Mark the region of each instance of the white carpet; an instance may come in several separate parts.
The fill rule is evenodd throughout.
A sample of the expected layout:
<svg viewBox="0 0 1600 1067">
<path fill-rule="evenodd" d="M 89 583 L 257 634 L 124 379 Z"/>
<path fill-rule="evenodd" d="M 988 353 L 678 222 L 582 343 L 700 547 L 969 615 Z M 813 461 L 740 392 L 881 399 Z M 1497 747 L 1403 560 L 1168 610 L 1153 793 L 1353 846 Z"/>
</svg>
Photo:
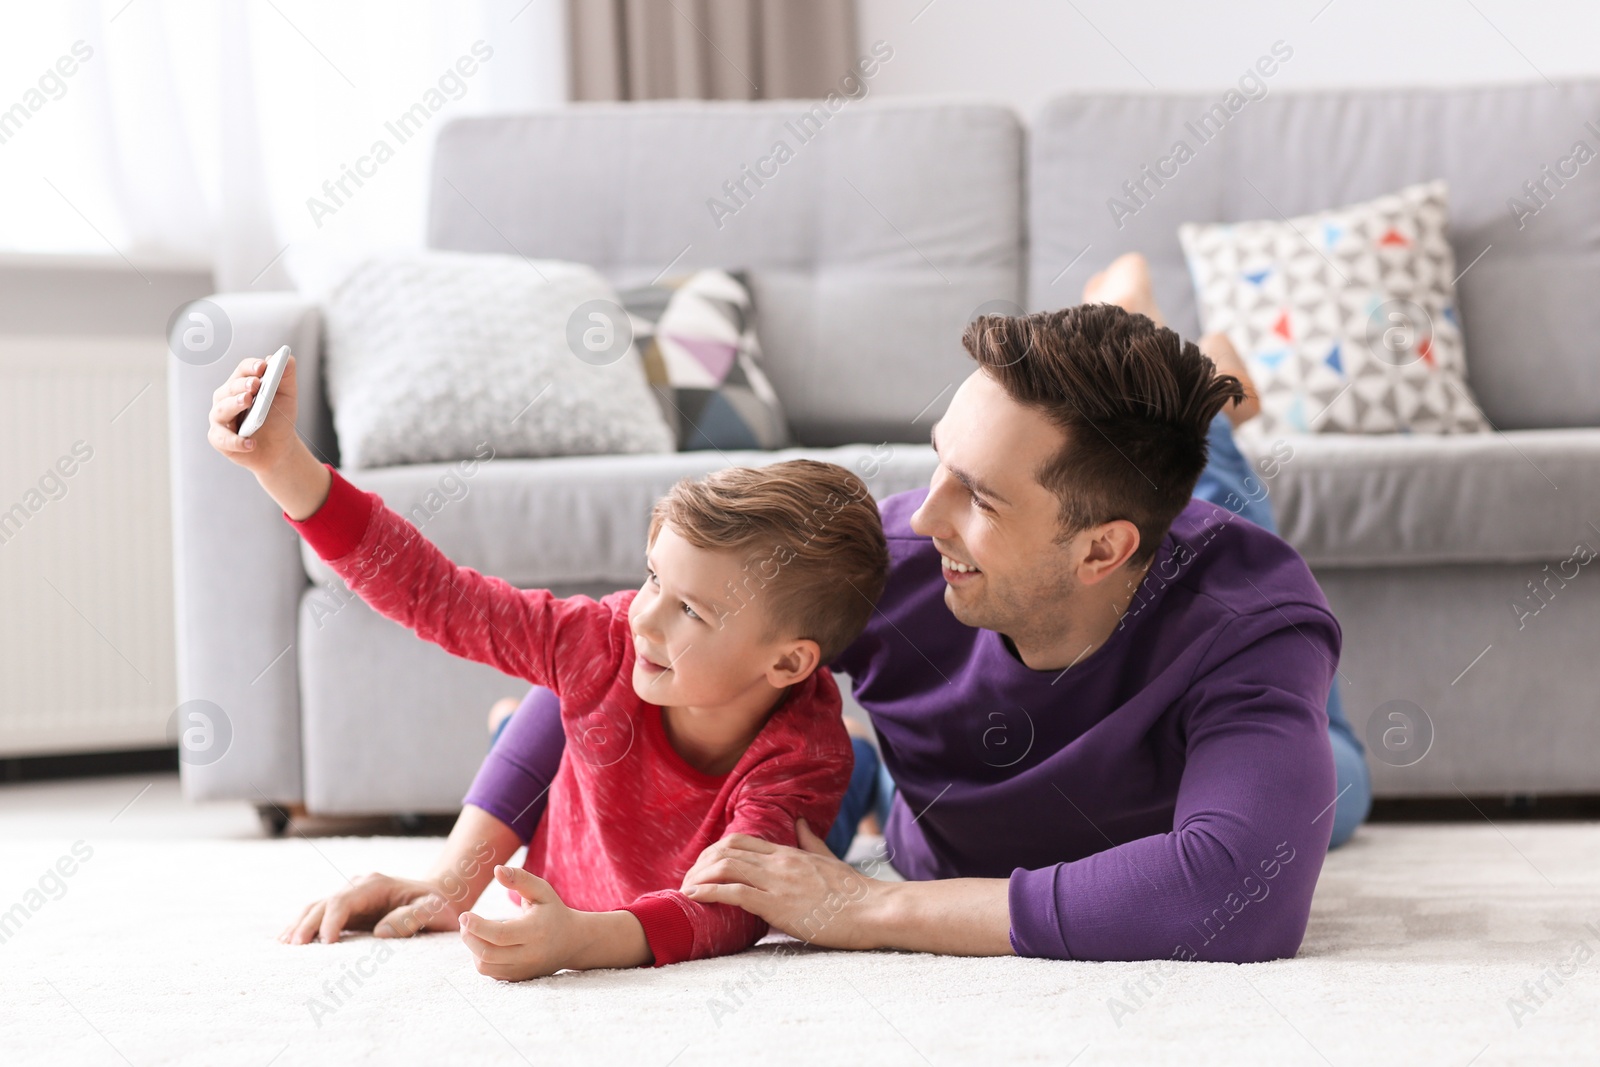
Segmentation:
<svg viewBox="0 0 1600 1067">
<path fill-rule="evenodd" d="M 1306 943 L 1297 959 L 1256 966 L 1081 963 L 821 951 L 780 939 L 736 957 L 649 970 L 572 973 L 510 986 L 479 976 L 454 934 L 389 944 L 358 935 L 336 945 L 282 946 L 272 939 L 304 902 L 367 870 L 420 872 L 438 848 L 438 839 L 346 838 L 270 841 L 85 840 L 93 854 L 34 912 L 26 897 L 72 842 L 3 841 L 0 909 L 23 901 L 27 919 L 0 947 L 0 1064 L 49 1064 L 592 1063 L 642 1064 L 1043 1062 L 1068 1063 L 1474 1064 L 1594 1062 L 1600 1028 L 1600 827 L 1592 823 L 1367 827 L 1325 866 Z M 359 967 L 369 974 L 336 1006 L 323 987 Z M 479 910 L 508 915 L 510 906 L 492 889 Z M 313 997 L 332 1010 L 314 1018 Z"/>
</svg>

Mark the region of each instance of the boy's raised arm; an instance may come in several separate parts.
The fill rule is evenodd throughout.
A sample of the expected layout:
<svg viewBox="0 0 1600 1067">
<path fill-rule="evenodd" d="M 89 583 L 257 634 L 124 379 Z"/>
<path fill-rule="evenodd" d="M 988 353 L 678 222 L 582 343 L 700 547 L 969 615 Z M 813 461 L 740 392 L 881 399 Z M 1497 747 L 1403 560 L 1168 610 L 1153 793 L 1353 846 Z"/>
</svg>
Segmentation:
<svg viewBox="0 0 1600 1067">
<path fill-rule="evenodd" d="M 587 597 L 559 598 L 542 589 L 520 589 L 505 581 L 456 564 L 376 495 L 358 488 L 329 467 L 330 480 L 326 500 L 303 522 L 284 516 L 350 588 L 375 610 L 453 654 L 489 665 L 503 672 L 570 695 L 576 686 L 604 686 L 617 675 L 612 612 Z"/>
<path fill-rule="evenodd" d="M 331 468 L 318 461 L 301 442 L 301 447 L 288 451 L 278 465 L 256 472 L 258 483 L 279 504 L 286 516 L 295 521 L 304 521 L 318 511 L 326 500 L 332 483 Z"/>
<path fill-rule="evenodd" d="M 295 528 L 342 579 L 376 610 L 450 652 L 561 692 L 615 674 L 610 612 L 587 598 L 558 599 L 545 590 L 521 590 L 504 581 L 455 564 L 377 496 L 357 489 L 330 466 L 316 460 L 296 431 L 297 389 L 295 360 L 290 356 L 264 425 L 248 440 L 237 433 L 261 385 L 266 360 L 246 359 L 214 394 L 207 437 L 215 449 L 235 464 L 250 470 Z"/>
</svg>

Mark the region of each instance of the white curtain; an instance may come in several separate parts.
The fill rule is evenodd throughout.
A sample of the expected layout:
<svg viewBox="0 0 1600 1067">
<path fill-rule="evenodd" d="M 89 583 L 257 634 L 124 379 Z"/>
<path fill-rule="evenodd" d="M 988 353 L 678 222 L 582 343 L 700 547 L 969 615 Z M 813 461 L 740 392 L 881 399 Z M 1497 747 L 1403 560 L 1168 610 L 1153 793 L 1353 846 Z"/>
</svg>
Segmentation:
<svg viewBox="0 0 1600 1067">
<path fill-rule="evenodd" d="M 220 290 L 288 288 L 285 249 L 319 248 L 338 253 L 422 244 L 433 137 L 455 115 L 556 106 L 568 97 L 564 0 L 63 0 L 59 3 L 0 3 L 0 249 L 0 253 L 114 256 L 132 269 L 163 262 L 210 265 Z"/>
</svg>

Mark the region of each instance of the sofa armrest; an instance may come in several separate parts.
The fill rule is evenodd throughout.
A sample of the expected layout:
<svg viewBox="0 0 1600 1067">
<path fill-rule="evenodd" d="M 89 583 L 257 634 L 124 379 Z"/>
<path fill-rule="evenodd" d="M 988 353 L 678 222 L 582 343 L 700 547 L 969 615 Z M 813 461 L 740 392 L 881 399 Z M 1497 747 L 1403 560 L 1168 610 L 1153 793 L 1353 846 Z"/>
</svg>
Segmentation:
<svg viewBox="0 0 1600 1067">
<path fill-rule="evenodd" d="M 205 364 L 169 357 L 169 437 L 173 515 L 177 673 L 180 704 L 203 699 L 219 709 L 214 749 L 203 753 L 180 748 L 182 788 L 189 799 L 242 799 L 257 804 L 298 802 L 302 796 L 299 681 L 295 647 L 299 602 L 308 582 L 299 555 L 298 538 L 252 475 L 215 451 L 206 438 L 212 395 L 245 357 L 269 355 L 286 342 L 296 357 L 300 432 L 317 455 L 337 465 L 331 419 L 322 390 L 320 363 L 321 318 L 315 305 L 296 293 L 220 294 L 209 299 L 226 317 L 232 336 L 225 352 Z"/>
</svg>

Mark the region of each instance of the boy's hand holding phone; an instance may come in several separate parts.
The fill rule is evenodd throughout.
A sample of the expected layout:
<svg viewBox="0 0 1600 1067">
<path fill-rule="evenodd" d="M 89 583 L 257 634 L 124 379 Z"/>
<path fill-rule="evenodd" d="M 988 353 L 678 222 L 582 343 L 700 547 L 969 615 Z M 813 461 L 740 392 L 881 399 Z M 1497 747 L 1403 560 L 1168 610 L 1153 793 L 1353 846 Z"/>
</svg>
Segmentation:
<svg viewBox="0 0 1600 1067">
<path fill-rule="evenodd" d="M 208 442 L 229 460 L 255 474 L 259 483 L 290 517 L 299 521 L 314 513 L 326 498 L 331 479 L 325 467 L 314 457 L 296 432 L 297 398 L 295 357 L 284 351 L 282 376 L 258 429 L 248 438 L 240 433 L 262 389 L 270 360 L 250 357 L 239 364 L 232 376 L 215 391 L 209 419 Z"/>
<path fill-rule="evenodd" d="M 297 391 L 294 356 L 286 354 L 282 376 L 259 429 L 249 436 L 241 436 L 240 431 L 261 391 L 269 360 L 252 357 L 241 362 L 231 377 L 214 392 L 208 439 L 213 447 L 237 464 L 255 472 L 271 466 L 298 440 L 294 428 L 297 411 Z"/>
</svg>

